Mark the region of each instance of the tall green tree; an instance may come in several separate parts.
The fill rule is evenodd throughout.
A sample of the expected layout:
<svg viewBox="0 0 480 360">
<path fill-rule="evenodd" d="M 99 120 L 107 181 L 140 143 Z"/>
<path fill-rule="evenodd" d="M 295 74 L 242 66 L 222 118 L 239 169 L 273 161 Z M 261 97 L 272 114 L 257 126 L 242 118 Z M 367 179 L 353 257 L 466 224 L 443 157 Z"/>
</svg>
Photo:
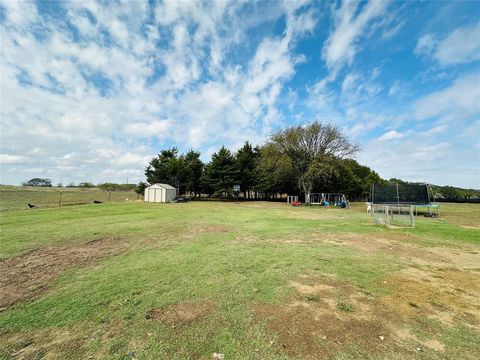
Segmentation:
<svg viewBox="0 0 480 360">
<path fill-rule="evenodd" d="M 345 191 L 346 195 L 347 193 L 351 199 L 363 199 L 369 196 L 372 183 L 380 184 L 386 182 L 377 173 L 368 167 L 360 164 L 356 161 L 352 159 L 346 159 L 342 162 L 350 168 L 354 177 L 347 185 L 348 188 Z"/>
<path fill-rule="evenodd" d="M 298 193 L 298 184 L 294 175 L 290 159 L 287 156 L 279 154 L 278 150 L 274 144 L 268 143 L 261 147 L 259 152 L 260 154 L 257 166 L 255 188 L 261 193 L 262 197 L 269 199 L 277 194 L 285 193 L 294 195 Z"/>
<path fill-rule="evenodd" d="M 209 185 L 213 189 L 214 193 L 221 197 L 225 197 L 232 192 L 232 187 L 238 180 L 238 171 L 236 167 L 235 159 L 230 150 L 222 146 L 218 152 L 213 154 L 211 161 L 206 168 L 206 175 L 204 181 L 207 181 Z"/>
<path fill-rule="evenodd" d="M 255 185 L 256 182 L 258 161 L 260 156 L 259 149 L 258 147 L 254 147 L 247 141 L 237 152 L 235 156 L 235 160 L 238 173 L 238 179 L 241 190 L 244 194 L 244 198 L 251 198 L 251 191 Z"/>
<path fill-rule="evenodd" d="M 200 159 L 200 153 L 193 150 L 189 150 L 186 154 L 180 156 L 180 160 L 182 168 L 180 170 L 180 177 L 182 186 L 187 191 L 196 195 L 200 193 L 201 189 L 201 179 L 204 167 L 203 163 Z"/>
<path fill-rule="evenodd" d="M 163 150 L 155 157 L 151 160 L 145 171 L 147 182 L 151 184 L 158 183 L 167 183 L 180 189 L 180 173 L 183 166 L 183 162 L 178 156 L 178 150 L 175 146 L 170 149 Z"/>
</svg>

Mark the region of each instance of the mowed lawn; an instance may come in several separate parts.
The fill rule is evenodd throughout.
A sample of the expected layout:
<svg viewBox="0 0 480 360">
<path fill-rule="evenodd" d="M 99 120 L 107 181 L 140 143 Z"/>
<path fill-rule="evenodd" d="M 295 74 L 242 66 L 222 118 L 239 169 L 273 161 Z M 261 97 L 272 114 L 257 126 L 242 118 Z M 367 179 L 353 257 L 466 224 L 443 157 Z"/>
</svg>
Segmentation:
<svg viewBox="0 0 480 360">
<path fill-rule="evenodd" d="M 0 217 L 0 359 L 212 359 L 215 352 L 227 359 L 479 359 L 480 352 L 480 205 L 442 205 L 440 219 L 417 217 L 415 229 L 389 229 L 373 225 L 362 204 L 354 204 L 353 209 L 295 208 L 279 203 L 251 202 L 238 204 L 219 202 L 191 202 L 183 204 L 153 204 L 134 202 L 1 212 Z"/>
</svg>

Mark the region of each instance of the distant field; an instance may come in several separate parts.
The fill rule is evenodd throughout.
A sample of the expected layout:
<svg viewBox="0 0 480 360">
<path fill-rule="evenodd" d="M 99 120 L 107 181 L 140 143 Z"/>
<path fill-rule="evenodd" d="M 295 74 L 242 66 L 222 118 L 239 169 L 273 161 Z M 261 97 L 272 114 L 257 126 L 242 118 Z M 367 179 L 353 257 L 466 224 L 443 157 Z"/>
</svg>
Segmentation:
<svg viewBox="0 0 480 360">
<path fill-rule="evenodd" d="M 249 202 L 238 204 L 223 202 L 194 202 L 175 204 L 131 202 L 4 211 L 0 215 L 0 359 L 212 359 L 212 353 L 223 353 L 227 359 L 480 359 L 480 205 L 442 204 L 440 219 L 418 216 L 415 229 L 389 229 L 373 225 L 362 204 L 353 204 L 352 209 L 294 208 L 281 203 Z"/>
<path fill-rule="evenodd" d="M 68 205 L 93 203 L 94 200 L 105 202 L 120 202 L 136 200 L 138 196 L 134 191 L 125 191 L 109 192 L 94 188 L 90 189 L 72 188 L 58 188 L 54 187 L 48 188 L 32 187 L 0 186 L 0 211 L 27 208 L 28 203 L 33 204 L 39 208 L 50 207 L 54 207 Z"/>
</svg>

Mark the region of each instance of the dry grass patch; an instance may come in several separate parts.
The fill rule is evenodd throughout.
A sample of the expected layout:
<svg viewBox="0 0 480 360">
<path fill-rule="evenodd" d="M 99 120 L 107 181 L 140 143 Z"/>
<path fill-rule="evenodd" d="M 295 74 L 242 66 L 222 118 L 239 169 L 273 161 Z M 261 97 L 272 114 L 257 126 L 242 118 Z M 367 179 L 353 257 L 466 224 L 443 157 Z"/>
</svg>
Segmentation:
<svg viewBox="0 0 480 360">
<path fill-rule="evenodd" d="M 392 290 L 393 294 L 383 298 L 385 305 L 391 307 L 404 316 L 408 318 L 423 316 L 437 319 L 446 325 L 462 324 L 480 330 L 480 287 L 479 274 L 452 268 L 438 268 L 431 270 L 422 270 L 411 268 L 391 275 L 385 279 L 386 285 Z"/>
<path fill-rule="evenodd" d="M 296 289 L 296 294 L 289 303 L 276 305 L 256 303 L 253 306 L 253 311 L 258 320 L 266 321 L 268 331 L 275 347 L 278 352 L 307 359 L 330 358 L 349 347 L 359 346 L 367 351 L 372 356 L 385 356 L 389 353 L 409 353 L 414 351 L 403 346 L 394 335 L 391 324 L 399 322 L 399 317 L 395 314 L 390 314 L 383 309 L 377 299 L 361 292 L 352 285 L 330 276 L 309 277 L 305 276 L 290 285 Z"/>
<path fill-rule="evenodd" d="M 469 229 L 480 229 L 479 225 L 480 213 L 480 206 L 477 204 L 440 204 L 440 213 L 441 219 L 443 219 L 449 223 L 462 227 Z"/>
<path fill-rule="evenodd" d="M 475 246 L 463 244 L 464 245 L 459 245 L 453 249 L 449 247 L 437 247 L 429 248 L 429 252 L 433 253 L 441 258 L 443 264 L 434 263 L 431 265 L 441 265 L 445 266 L 445 263 L 452 267 L 465 270 L 480 271 L 480 252 L 478 246 Z"/>
<path fill-rule="evenodd" d="M 214 307 L 212 302 L 207 300 L 202 301 L 189 301 L 180 303 L 165 309 L 153 309 L 147 312 L 146 319 L 151 320 L 159 320 L 173 326 L 181 325 L 185 325 L 197 320 L 199 320 L 207 316 L 212 313 Z"/>
<path fill-rule="evenodd" d="M 215 224 L 207 224 L 209 225 L 194 226 L 190 226 L 186 234 L 186 237 L 192 237 L 196 236 L 200 234 L 218 234 L 227 233 L 231 231 L 229 228 L 221 225 Z"/>
<path fill-rule="evenodd" d="M 334 215 L 327 213 L 328 209 L 319 209 L 319 211 L 310 211 L 306 210 L 299 208 L 301 209 L 292 210 L 285 214 L 285 217 L 291 219 L 310 220 L 314 221 L 325 220 L 332 220 L 336 218 Z"/>
<path fill-rule="evenodd" d="M 288 303 L 274 304 L 255 303 L 252 306 L 256 319 L 265 323 L 269 334 L 277 352 L 308 359 L 329 358 L 349 349 L 361 348 L 372 357 L 387 358 L 392 355 L 410 358 L 424 349 L 441 354 L 446 353 L 446 346 L 440 336 L 441 330 L 460 325 L 468 326 L 474 331 L 479 330 L 480 308 L 480 289 L 478 279 L 478 274 L 450 268 L 440 268 L 426 271 L 412 268 L 389 275 L 382 284 L 390 289 L 391 295 L 375 296 L 360 290 L 351 284 L 332 276 L 301 276 L 290 284 L 295 290 L 295 294 Z M 423 326 L 421 319 L 436 322 L 441 326 Z M 427 332 L 421 337 L 417 336 L 415 330 L 419 325 Z"/>
<path fill-rule="evenodd" d="M 415 235 L 404 233 L 392 233 L 386 234 L 379 233 L 363 234 L 350 233 L 334 234 L 327 233 L 317 234 L 309 241 L 320 241 L 331 244 L 356 248 L 368 254 L 382 253 L 395 256 L 407 263 L 429 266 L 446 267 L 477 271 L 480 270 L 480 252 L 476 246 L 465 244 L 459 244 L 453 249 L 450 247 L 420 247 L 415 245 Z"/>
<path fill-rule="evenodd" d="M 0 260 L 0 312 L 20 302 L 36 298 L 49 289 L 55 279 L 63 272 L 67 269 L 92 263 L 99 259 L 115 255 L 126 249 L 128 243 L 122 239 L 109 237 L 92 241 L 79 245 L 64 247 L 49 247 L 31 251 L 29 253 L 19 256 Z"/>
<path fill-rule="evenodd" d="M 405 233 L 395 233 L 393 232 L 388 234 L 376 233 L 363 234 L 351 233 L 323 233 L 315 232 L 315 238 L 327 243 L 357 248 L 367 253 L 372 253 L 382 252 L 397 256 L 404 257 L 412 256 L 417 257 L 430 258 L 431 254 L 426 249 L 420 248 L 411 243 L 415 237 Z"/>
<path fill-rule="evenodd" d="M 4 336 L 0 336 L 0 340 L 4 343 L 3 353 L 9 358 L 14 359 L 40 359 L 44 358 L 51 359 L 60 359 L 67 356 L 71 357 L 78 356 L 86 351 L 86 345 L 87 337 L 80 337 L 77 332 L 64 329 L 50 329 L 48 330 L 36 331 L 27 333 L 7 334 L 6 340 L 1 338 Z"/>
</svg>

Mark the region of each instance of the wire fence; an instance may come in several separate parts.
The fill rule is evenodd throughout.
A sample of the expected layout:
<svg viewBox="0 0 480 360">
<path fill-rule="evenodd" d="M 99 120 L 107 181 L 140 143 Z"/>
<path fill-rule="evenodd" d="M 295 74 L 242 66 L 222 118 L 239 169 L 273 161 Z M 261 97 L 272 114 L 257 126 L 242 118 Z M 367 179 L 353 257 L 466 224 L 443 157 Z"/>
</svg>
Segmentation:
<svg viewBox="0 0 480 360">
<path fill-rule="evenodd" d="M 32 206 L 39 208 L 56 207 L 69 205 L 90 204 L 96 202 L 106 203 L 107 202 L 123 202 L 128 201 L 137 200 L 141 197 L 133 191 L 105 191 L 98 189 L 73 189 L 37 188 L 12 188 L 6 187 L 0 189 L 0 211 L 26 209 Z"/>
</svg>

